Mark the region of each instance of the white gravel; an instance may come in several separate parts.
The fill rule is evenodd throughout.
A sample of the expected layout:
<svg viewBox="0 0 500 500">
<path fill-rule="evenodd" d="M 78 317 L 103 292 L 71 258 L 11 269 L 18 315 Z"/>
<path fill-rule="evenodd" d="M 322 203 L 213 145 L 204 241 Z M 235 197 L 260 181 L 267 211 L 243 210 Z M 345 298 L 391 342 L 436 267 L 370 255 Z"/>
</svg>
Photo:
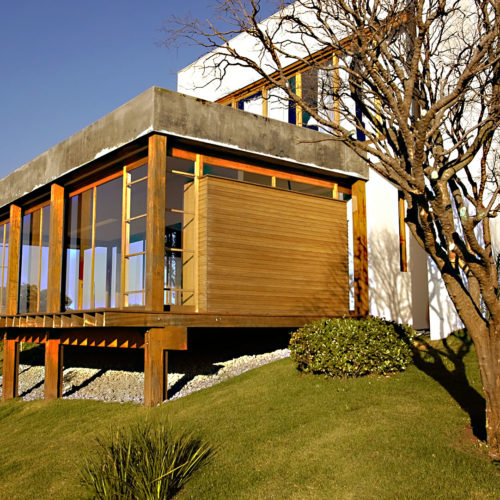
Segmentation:
<svg viewBox="0 0 500 500">
<path fill-rule="evenodd" d="M 143 395 L 144 373 L 135 371 L 108 370 L 91 368 L 65 368 L 63 374 L 63 399 L 90 399 L 106 401 L 143 403 Z M 210 363 L 199 362 L 185 363 L 179 362 L 174 364 L 172 373 L 168 373 L 168 394 L 169 400 L 177 399 L 199 390 L 204 389 L 257 367 L 289 356 L 289 349 L 280 349 L 268 353 L 252 355 L 245 355 L 227 360 Z M 43 398 L 44 366 L 38 366 L 20 365 L 19 386 L 19 395 L 26 401 Z M 0 376 L 0 385 L 3 380 Z"/>
</svg>

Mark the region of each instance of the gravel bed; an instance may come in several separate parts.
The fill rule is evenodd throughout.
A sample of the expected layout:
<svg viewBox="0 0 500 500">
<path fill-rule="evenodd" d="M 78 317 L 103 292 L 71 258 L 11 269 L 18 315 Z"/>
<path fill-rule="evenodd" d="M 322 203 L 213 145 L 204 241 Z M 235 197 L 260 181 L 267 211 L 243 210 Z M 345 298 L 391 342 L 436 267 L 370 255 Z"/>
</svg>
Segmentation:
<svg viewBox="0 0 500 500">
<path fill-rule="evenodd" d="M 168 392 L 169 400 L 177 399 L 199 390 L 210 387 L 223 381 L 257 367 L 289 356 L 289 349 L 280 349 L 263 354 L 243 355 L 232 359 L 213 362 L 205 362 L 202 357 L 198 359 L 185 359 L 172 364 L 172 372 L 168 374 Z M 63 399 L 91 399 L 105 401 L 143 403 L 143 395 L 144 373 L 139 371 L 129 371 L 109 369 L 79 368 L 70 367 L 63 370 Z M 20 365 L 19 384 L 19 395 L 26 401 L 43 398 L 44 366 Z M 0 376 L 0 386 L 3 381 Z"/>
</svg>

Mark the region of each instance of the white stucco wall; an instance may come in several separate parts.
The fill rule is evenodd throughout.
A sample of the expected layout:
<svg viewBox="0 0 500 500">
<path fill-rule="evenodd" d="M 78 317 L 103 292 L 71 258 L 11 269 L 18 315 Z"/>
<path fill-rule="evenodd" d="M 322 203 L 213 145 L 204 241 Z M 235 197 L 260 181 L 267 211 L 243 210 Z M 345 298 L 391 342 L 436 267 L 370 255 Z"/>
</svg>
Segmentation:
<svg viewBox="0 0 500 500">
<path fill-rule="evenodd" d="M 398 192 L 396 188 L 372 170 L 366 188 L 368 247 L 370 300 L 370 313 L 377 316 L 403 323 L 413 323 L 411 300 L 411 272 L 401 272 L 400 265 L 398 203 Z"/>
<path fill-rule="evenodd" d="M 231 65 L 231 59 L 225 56 L 222 57 L 230 62 L 224 66 L 223 79 L 217 77 L 222 74 L 214 68 L 222 59 L 217 57 L 218 50 L 214 50 L 178 72 L 178 92 L 213 101 L 217 100 L 233 92 L 253 83 L 261 78 L 258 73 L 249 68 Z M 321 30 L 313 14 L 301 5 L 292 4 L 287 7 L 279 14 L 274 15 L 262 21 L 259 26 L 283 51 L 280 55 L 280 64 L 284 67 L 294 62 L 301 57 L 306 57 L 311 52 L 315 52 L 323 48 L 316 40 L 307 39 L 307 50 L 303 42 L 303 36 L 292 32 L 291 24 L 281 18 L 288 11 L 293 11 L 295 16 L 300 17 L 305 24 L 311 26 L 317 26 L 317 30 Z M 269 74 L 276 70 L 276 66 L 269 54 L 263 54 L 258 43 L 249 34 L 243 33 L 229 41 L 230 46 L 237 52 L 254 61 Z M 285 53 L 293 54 L 294 58 L 286 57 Z"/>
</svg>

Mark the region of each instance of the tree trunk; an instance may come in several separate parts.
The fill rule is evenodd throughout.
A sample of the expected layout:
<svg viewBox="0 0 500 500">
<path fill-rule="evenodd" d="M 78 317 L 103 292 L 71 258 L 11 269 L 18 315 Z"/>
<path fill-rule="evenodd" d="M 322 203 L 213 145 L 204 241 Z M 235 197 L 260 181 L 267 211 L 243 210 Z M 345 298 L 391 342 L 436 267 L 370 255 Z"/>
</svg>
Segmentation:
<svg viewBox="0 0 500 500">
<path fill-rule="evenodd" d="M 479 362 L 480 371 L 486 404 L 486 430 L 488 449 L 491 459 L 500 461 L 500 326 L 495 322 L 491 321 L 489 331 L 486 326 L 470 325 L 464 322 L 473 339 Z"/>
</svg>

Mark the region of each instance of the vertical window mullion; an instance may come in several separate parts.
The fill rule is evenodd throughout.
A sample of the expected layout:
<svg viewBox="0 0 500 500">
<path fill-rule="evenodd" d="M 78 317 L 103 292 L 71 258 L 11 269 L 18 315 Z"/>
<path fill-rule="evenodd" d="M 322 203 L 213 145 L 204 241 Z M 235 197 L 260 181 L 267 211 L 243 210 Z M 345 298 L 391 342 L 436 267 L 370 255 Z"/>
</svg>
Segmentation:
<svg viewBox="0 0 500 500">
<path fill-rule="evenodd" d="M 43 208 L 40 208 L 38 212 L 39 212 L 40 216 L 39 230 L 38 261 L 38 268 L 37 287 L 38 291 L 37 296 L 36 310 L 40 312 L 40 306 L 41 284 L 41 280 L 42 258 L 42 248 L 43 226 Z"/>
<path fill-rule="evenodd" d="M 7 224 L 2 225 L 2 233 L 3 231 L 2 240 L 2 270 L 1 274 L 0 293 L 0 308 L 3 314 L 3 298 L 5 293 L 4 286 L 5 263 L 5 246 L 6 228 Z"/>
<path fill-rule="evenodd" d="M 90 305 L 92 309 L 95 308 L 95 279 L 94 275 L 95 269 L 95 228 L 96 208 L 96 204 L 97 188 L 93 186 L 92 211 L 91 238 L 91 279 L 90 288 Z"/>
<path fill-rule="evenodd" d="M 128 185 L 130 175 L 127 171 L 126 166 L 123 169 L 123 180 L 122 203 L 122 250 L 121 275 L 122 273 L 121 287 L 122 307 L 126 307 L 128 304 L 128 295 L 126 294 L 127 270 L 127 259 L 129 244 L 129 224 L 126 220 L 129 218 L 130 212 L 129 194 L 130 188 Z"/>
</svg>

